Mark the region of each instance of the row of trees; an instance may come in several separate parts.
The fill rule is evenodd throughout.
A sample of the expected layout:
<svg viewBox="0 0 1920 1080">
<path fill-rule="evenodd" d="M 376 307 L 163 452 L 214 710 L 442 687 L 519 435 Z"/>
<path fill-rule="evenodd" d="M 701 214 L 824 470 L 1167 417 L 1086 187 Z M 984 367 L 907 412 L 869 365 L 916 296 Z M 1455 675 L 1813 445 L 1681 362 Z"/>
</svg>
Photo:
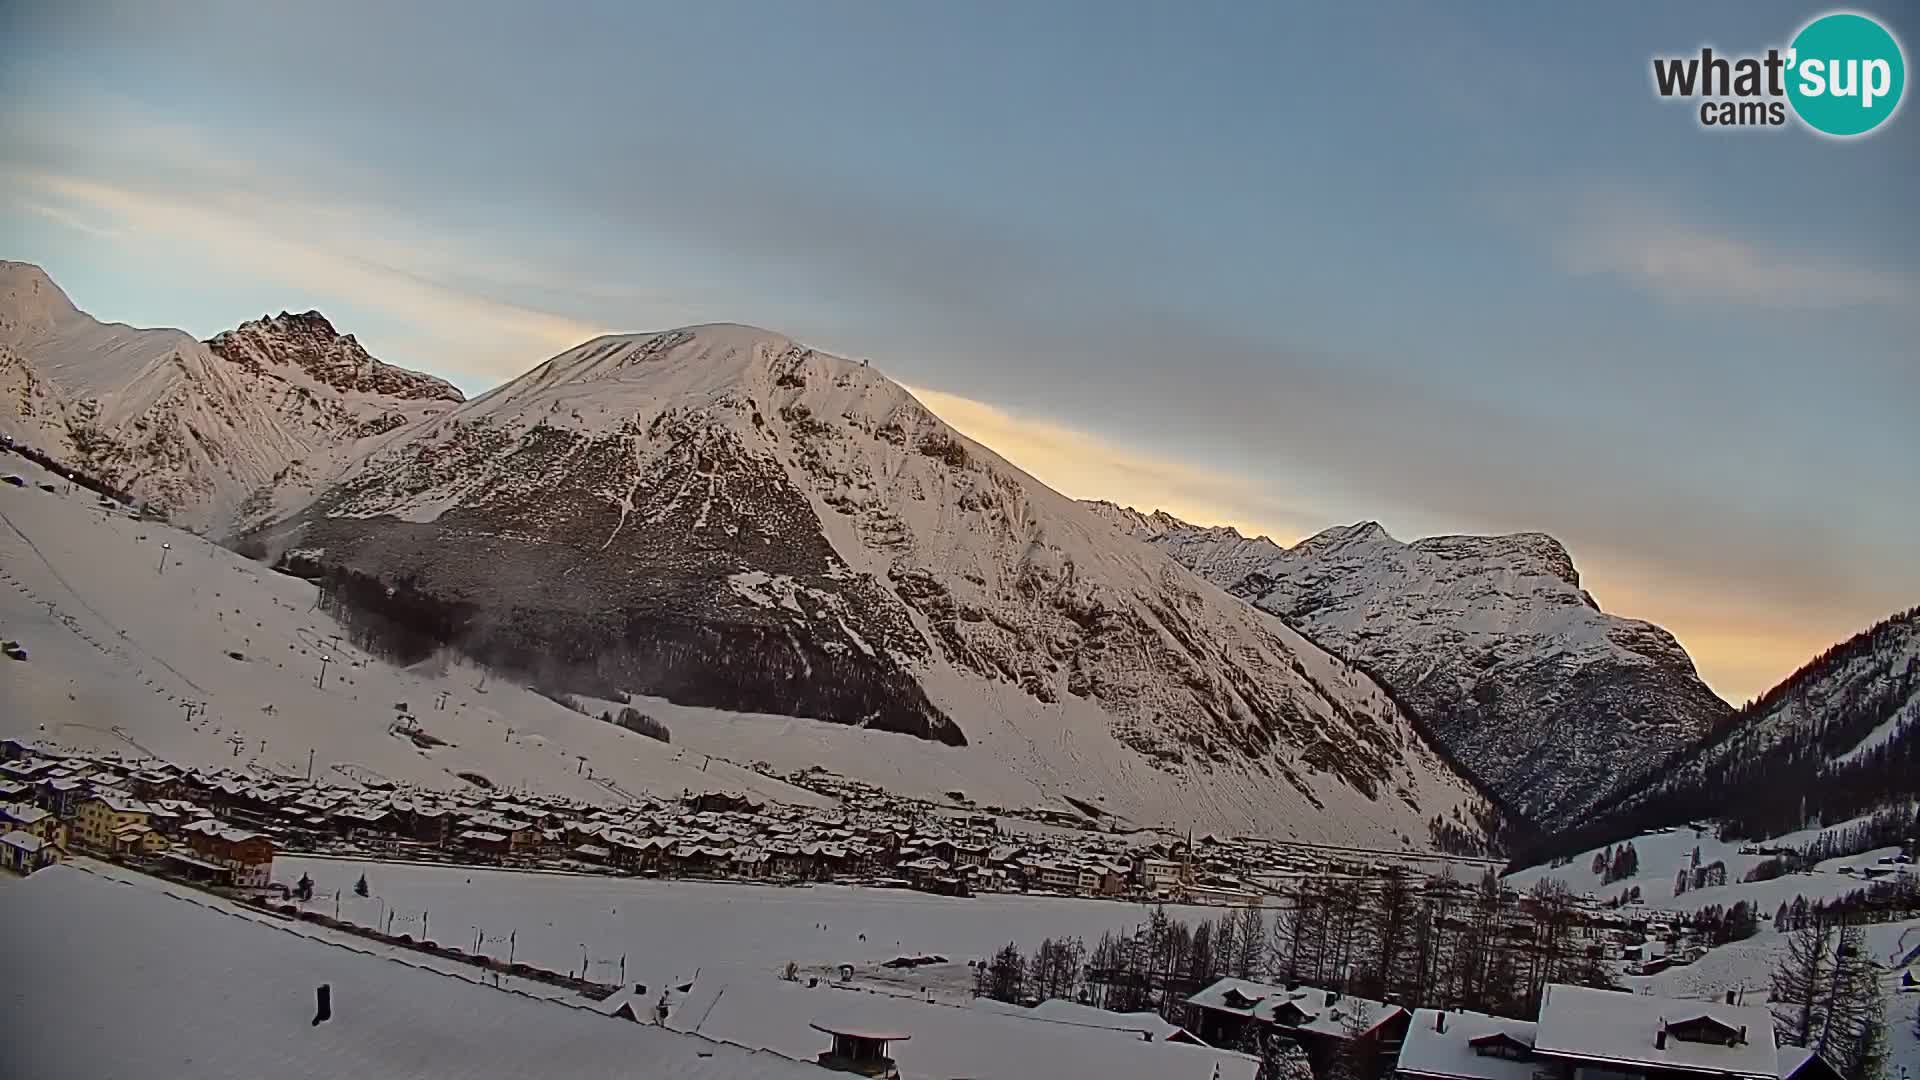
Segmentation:
<svg viewBox="0 0 1920 1080">
<path fill-rule="evenodd" d="M 1023 957 L 1016 943 L 1010 942 L 986 962 L 976 967 L 974 995 L 1009 1002 L 1019 1002 L 1074 998 L 1082 984 L 1086 953 L 1084 942 L 1079 937 L 1043 940 L 1030 957 Z"/>
<path fill-rule="evenodd" d="M 1593 873 L 1601 876 L 1602 884 L 1608 884 L 1635 876 L 1639 868 L 1638 854 L 1632 843 L 1628 842 L 1617 847 L 1610 846 L 1595 852 L 1591 867 Z"/>
<path fill-rule="evenodd" d="M 1920 885 L 1912 876 L 1903 876 L 1877 882 L 1838 897 L 1809 902 L 1804 895 L 1799 895 L 1790 903 L 1782 903 L 1775 914 L 1775 929 L 1783 931 L 1795 931 L 1817 926 L 1835 926 L 1847 923 L 1883 922 L 1911 918 L 1920 915 Z"/>
<path fill-rule="evenodd" d="M 1158 907 L 1132 933 L 1105 933 L 1088 951 L 1079 940 L 1045 941 L 1029 956 L 1012 943 L 978 968 L 975 992 L 1004 1000 L 1073 998 L 1117 1012 L 1154 1011 L 1178 1023 L 1187 997 L 1225 976 L 1309 984 L 1378 999 L 1390 996 L 1403 1005 L 1465 1008 L 1530 1019 L 1536 1014 L 1542 989 L 1549 981 L 1611 986 L 1597 946 L 1578 937 L 1581 917 L 1564 885 L 1548 880 L 1524 895 L 1507 890 L 1491 872 L 1473 886 L 1445 877 L 1418 885 L 1405 873 L 1391 872 L 1378 879 L 1302 878 L 1274 909 L 1242 908 L 1191 925 Z"/>
</svg>

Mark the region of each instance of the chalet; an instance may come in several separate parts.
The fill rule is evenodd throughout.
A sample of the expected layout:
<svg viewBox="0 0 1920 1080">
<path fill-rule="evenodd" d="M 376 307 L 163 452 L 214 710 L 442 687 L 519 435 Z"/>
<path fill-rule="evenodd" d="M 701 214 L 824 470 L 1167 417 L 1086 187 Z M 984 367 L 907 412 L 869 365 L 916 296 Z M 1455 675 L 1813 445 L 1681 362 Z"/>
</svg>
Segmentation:
<svg viewBox="0 0 1920 1080">
<path fill-rule="evenodd" d="M 35 835 L 19 830 L 13 830 L 0 835 L 0 865 L 18 874 L 27 875 L 58 861 L 62 852 L 57 846 Z"/>
<path fill-rule="evenodd" d="M 270 883 L 274 850 L 272 840 L 263 834 L 231 827 L 213 819 L 204 819 L 183 827 L 180 831 L 198 860 L 230 870 L 232 883 L 240 888 L 264 888 Z"/>
<path fill-rule="evenodd" d="M 1029 884 L 1036 884 L 1044 889 L 1071 894 L 1078 891 L 1081 879 L 1078 867 L 1064 863 L 1048 861 L 1029 861 L 1025 867 Z"/>
<path fill-rule="evenodd" d="M 459 848 L 476 854 L 497 858 L 503 858 L 509 854 L 511 847 L 511 839 L 508 834 L 479 828 L 470 828 L 461 830 L 455 834 L 454 841 Z"/>
<path fill-rule="evenodd" d="M 128 778 L 128 785 L 134 794 L 146 800 L 175 799 L 186 793 L 186 786 L 178 772 L 170 766 L 158 766 L 133 772 Z"/>
<path fill-rule="evenodd" d="M 113 833 L 108 846 L 111 851 L 126 855 L 151 856 L 165 851 L 170 845 L 166 835 L 155 830 L 152 826 L 143 824 L 131 824 L 117 830 Z"/>
<path fill-rule="evenodd" d="M 77 804 L 75 835 L 82 845 L 104 850 L 111 846 L 114 834 L 129 825 L 151 826 L 151 808 L 145 803 L 127 796 L 111 793 L 100 793 L 85 798 Z"/>
<path fill-rule="evenodd" d="M 20 831 L 33 835 L 46 842 L 64 845 L 66 837 L 64 824 L 50 811 L 25 803 L 0 804 L 0 833 Z"/>
<path fill-rule="evenodd" d="M 1170 892 L 1185 880 L 1184 864 L 1169 859 L 1141 856 L 1135 860 L 1133 871 L 1134 882 L 1138 889 L 1152 895 L 1162 895 Z"/>
<path fill-rule="evenodd" d="M 689 811 L 697 813 L 720 812 L 756 814 L 762 810 L 764 804 L 755 802 L 745 795 L 727 792 L 707 792 L 685 799 L 685 806 Z"/>
<path fill-rule="evenodd" d="M 1396 1076 L 1402 1080 L 1531 1080 L 1539 1063 L 1533 1052 L 1537 1026 L 1534 1022 L 1496 1017 L 1476 1012 L 1422 1009 L 1415 1011 L 1398 1054 Z"/>
<path fill-rule="evenodd" d="M 456 815 L 441 807 L 404 802 L 396 802 L 392 808 L 394 826 L 398 832 L 412 840 L 437 846 L 444 845 L 452 833 L 452 826 L 457 819 Z"/>
<path fill-rule="evenodd" d="M 394 819 L 387 807 L 346 807 L 339 810 L 332 816 L 331 824 L 336 832 L 344 839 L 351 840 L 369 833 L 388 833 L 393 831 Z"/>
<path fill-rule="evenodd" d="M 1597 1075 L 1632 1075 L 1657 1080 L 1680 1080 L 1710 1074 L 1721 1079 L 1780 1080 L 1771 1013 L 1764 1007 L 1669 999 L 1550 983 L 1543 997 L 1534 1048 L 1541 1065 L 1570 1080 Z"/>
<path fill-rule="evenodd" d="M 43 779 L 37 786 L 39 802 L 58 817 L 67 818 L 74 816 L 79 803 L 90 794 L 90 789 L 85 779 L 73 776 Z"/>
<path fill-rule="evenodd" d="M 1188 998 L 1191 1031 L 1213 1046 L 1239 1046 L 1252 1027 L 1294 1042 L 1306 1052 L 1316 1076 L 1329 1076 L 1337 1057 L 1354 1053 L 1371 1062 L 1365 1075 L 1378 1077 L 1393 1066 L 1412 1016 L 1402 1007 L 1332 991 L 1306 987 L 1284 987 L 1235 978 L 1224 978 Z"/>
</svg>

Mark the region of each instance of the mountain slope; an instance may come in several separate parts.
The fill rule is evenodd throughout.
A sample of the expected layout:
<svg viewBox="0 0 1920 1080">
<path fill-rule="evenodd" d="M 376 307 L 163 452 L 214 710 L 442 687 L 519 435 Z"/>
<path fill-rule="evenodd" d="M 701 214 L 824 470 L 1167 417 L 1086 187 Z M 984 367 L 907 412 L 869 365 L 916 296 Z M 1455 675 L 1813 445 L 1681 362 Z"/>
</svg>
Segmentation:
<svg viewBox="0 0 1920 1080">
<path fill-rule="evenodd" d="M 592 340 L 364 455 L 309 506 L 249 538 L 324 581 L 324 595 L 361 639 L 404 661 L 450 644 L 488 663 L 583 692 L 653 694 L 685 704 L 811 718 L 921 737 L 889 744 L 888 754 L 926 756 L 973 783 L 1076 799 L 1138 822 L 1202 824 L 1378 842 L 1419 835 L 1434 816 L 1463 820 L 1478 800 L 1421 740 L 1382 689 L 1275 620 L 1232 601 L 1160 553 L 1117 536 L 1101 519 L 953 431 L 877 371 L 747 326 L 717 325 Z"/>
<path fill-rule="evenodd" d="M 197 527 L 222 528 L 238 517 L 270 508 L 275 486 L 298 487 L 328 478 L 353 454 L 359 441 L 373 439 L 442 411 L 463 399 L 457 390 L 437 379 L 381 364 L 314 312 L 260 319 L 203 343 L 180 331 L 101 323 L 79 310 L 37 266 L 0 261 L 0 422 L 18 438 Z"/>
<path fill-rule="evenodd" d="M 1644 783 L 1607 801 L 1595 824 L 1573 836 L 1557 838 L 1552 851 L 1569 850 L 1592 835 L 1628 835 L 1638 830 L 1703 819 L 1720 819 L 1728 836 L 1764 838 L 1848 819 L 1920 799 L 1920 607 L 1889 618 L 1831 648 L 1743 709 L 1724 727 Z"/>
<path fill-rule="evenodd" d="M 1382 680 L 1465 769 L 1515 810 L 1551 828 L 1573 821 L 1610 794 L 1626 789 L 1723 722 L 1731 711 L 1702 683 L 1680 643 L 1656 625 L 1605 614 L 1583 589 L 1568 552 L 1553 538 L 1537 533 L 1487 537 L 1445 535 L 1402 544 L 1374 522 L 1329 529 L 1286 549 L 1224 529 L 1205 530 L 1156 514 L 1147 527 L 1130 530 Z M 1253 570 L 1242 570 L 1268 547 L 1277 553 Z"/>
</svg>

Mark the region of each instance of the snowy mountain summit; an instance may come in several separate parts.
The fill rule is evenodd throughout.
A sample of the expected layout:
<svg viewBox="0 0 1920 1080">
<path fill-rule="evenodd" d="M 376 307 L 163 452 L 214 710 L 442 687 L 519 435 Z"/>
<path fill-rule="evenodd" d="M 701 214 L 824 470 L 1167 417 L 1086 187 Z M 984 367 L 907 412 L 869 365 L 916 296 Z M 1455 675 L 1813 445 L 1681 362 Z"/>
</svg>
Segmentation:
<svg viewBox="0 0 1920 1080">
<path fill-rule="evenodd" d="M 1007 803 L 1065 800 L 1128 820 L 1251 826 L 1292 835 L 1425 841 L 1436 817 L 1468 825 L 1481 800 L 1423 741 L 1383 688 L 1270 617 L 1231 599 L 1162 553 L 1118 535 L 1099 517 L 955 432 L 877 370 L 752 327 L 724 324 L 592 339 L 509 383 L 368 448 L 311 502 L 249 538 L 318 579 L 343 619 L 402 663 L 450 646 L 546 685 L 604 697 L 644 694 L 739 713 L 800 717 L 897 735 L 855 742 L 815 725 L 785 732 L 821 742 L 821 763 L 844 772 Z"/>
<path fill-rule="evenodd" d="M 1265 611 L 1278 615 L 1319 644 L 1367 669 L 1384 682 L 1461 766 L 1514 809 L 1549 827 L 1570 823 L 1606 797 L 1631 786 L 1725 721 L 1732 711 L 1701 682 L 1688 655 L 1670 633 L 1649 623 L 1609 615 L 1584 591 L 1570 555 L 1556 539 L 1538 532 L 1496 536 L 1438 536 L 1403 544 L 1375 522 L 1330 528 L 1288 548 L 1229 529 L 1195 527 L 1169 517 L 1095 507 L 1098 513 Z"/>
<path fill-rule="evenodd" d="M 102 323 L 78 309 L 38 266 L 0 261 L 0 423 L 18 438 L 171 514 L 177 522 L 218 531 L 271 507 L 280 488 L 302 499 L 304 488 L 332 476 L 363 441 L 422 420 L 463 399 L 444 381 L 380 363 L 316 312 L 260 319 L 203 343 L 182 331 Z"/>
<path fill-rule="evenodd" d="M 338 392 L 383 395 L 401 399 L 464 402 L 464 394 L 444 380 L 384 363 L 368 354 L 351 334 L 339 334 L 320 312 L 311 310 L 302 314 L 282 313 L 247 322 L 234 330 L 222 332 L 205 342 L 220 357 L 260 375 L 286 365 L 305 372 L 317 382 Z"/>
</svg>

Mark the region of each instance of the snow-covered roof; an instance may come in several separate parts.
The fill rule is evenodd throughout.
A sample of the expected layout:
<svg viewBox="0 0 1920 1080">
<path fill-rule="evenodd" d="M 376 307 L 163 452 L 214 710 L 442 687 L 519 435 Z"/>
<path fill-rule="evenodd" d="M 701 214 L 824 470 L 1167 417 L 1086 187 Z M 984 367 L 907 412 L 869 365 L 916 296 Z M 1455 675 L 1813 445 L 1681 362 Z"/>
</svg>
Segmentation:
<svg viewBox="0 0 1920 1080">
<path fill-rule="evenodd" d="M 50 816 L 48 811 L 32 804 L 12 804 L 0 805 L 0 818 L 26 825 L 34 824 Z"/>
<path fill-rule="evenodd" d="M 94 797 L 105 804 L 112 811 L 118 813 L 151 813 L 151 808 L 145 802 L 113 791 L 99 791 Z"/>
<path fill-rule="evenodd" d="M 1592 1061 L 1749 1077 L 1778 1078 L 1779 1070 L 1771 1015 L 1766 1008 L 1664 998 L 1554 984 L 1548 986 L 1542 1003 L 1535 1045 L 1538 1053 Z M 1669 1034 L 1659 1047 L 1660 1030 L 1703 1017 L 1738 1032 L 1744 1030 L 1745 1041 L 1732 1045 L 1684 1040 Z"/>
<path fill-rule="evenodd" d="M 465 1080 L 485 1076 L 656 1076 L 703 1080 L 809 1080 L 822 1075 L 816 1066 L 642 1025 L 607 1019 L 589 1010 L 498 990 L 400 962 L 330 945 L 169 896 L 159 881 L 130 885 L 63 864 L 0 890 L 0 924 L 42 929 L 9 944 L 8 973 L 35 990 L 10 1005 L 6 1068 L 13 1074 L 58 1080 L 177 1072 L 180 1068 L 203 1080 L 381 1077 L 385 1080 Z M 316 986 L 331 986 L 332 1019 L 314 1025 Z"/>
<path fill-rule="evenodd" d="M 672 1014 L 668 1026 L 799 1057 L 811 1057 L 829 1046 L 820 1029 L 896 1033 L 912 1036 L 890 1048 L 904 1080 L 939 1080 L 961 1076 L 986 1080 L 1024 1080 L 1039 1076 L 1096 1076 L 1108 1080 L 1253 1080 L 1259 1063 L 1247 1055 L 1206 1047 L 1145 1040 L 1137 1032 L 1042 1021 L 979 1009 L 824 986 L 816 988 L 759 976 L 702 980 Z"/>
<path fill-rule="evenodd" d="M 1348 1037 L 1348 1020 L 1358 1014 L 1361 1032 L 1369 1031 L 1405 1012 L 1400 1006 L 1306 986 L 1289 988 L 1227 976 L 1186 999 L 1190 1005 L 1252 1018 L 1267 1023 L 1322 1035 Z"/>
<path fill-rule="evenodd" d="M 1154 1041 L 1163 1041 L 1185 1029 L 1153 1012 L 1117 1012 L 1057 999 L 1051 999 L 1030 1008 L 983 997 L 974 1000 L 970 1007 L 1019 1018 L 1141 1034 Z"/>
<path fill-rule="evenodd" d="M 1509 1019 L 1468 1011 L 1441 1012 L 1431 1009 L 1416 1009 L 1398 1057 L 1398 1073 L 1455 1080 L 1530 1080 L 1538 1063 L 1478 1053 L 1474 1042 L 1487 1037 L 1504 1035 L 1530 1047 L 1534 1043 L 1537 1025 L 1530 1021 Z M 1443 1016 L 1444 1031 L 1439 1030 Z"/>
<path fill-rule="evenodd" d="M 16 830 L 0 835 L 0 845 L 16 848 L 28 854 L 37 853 L 46 843 L 32 834 Z"/>
</svg>

